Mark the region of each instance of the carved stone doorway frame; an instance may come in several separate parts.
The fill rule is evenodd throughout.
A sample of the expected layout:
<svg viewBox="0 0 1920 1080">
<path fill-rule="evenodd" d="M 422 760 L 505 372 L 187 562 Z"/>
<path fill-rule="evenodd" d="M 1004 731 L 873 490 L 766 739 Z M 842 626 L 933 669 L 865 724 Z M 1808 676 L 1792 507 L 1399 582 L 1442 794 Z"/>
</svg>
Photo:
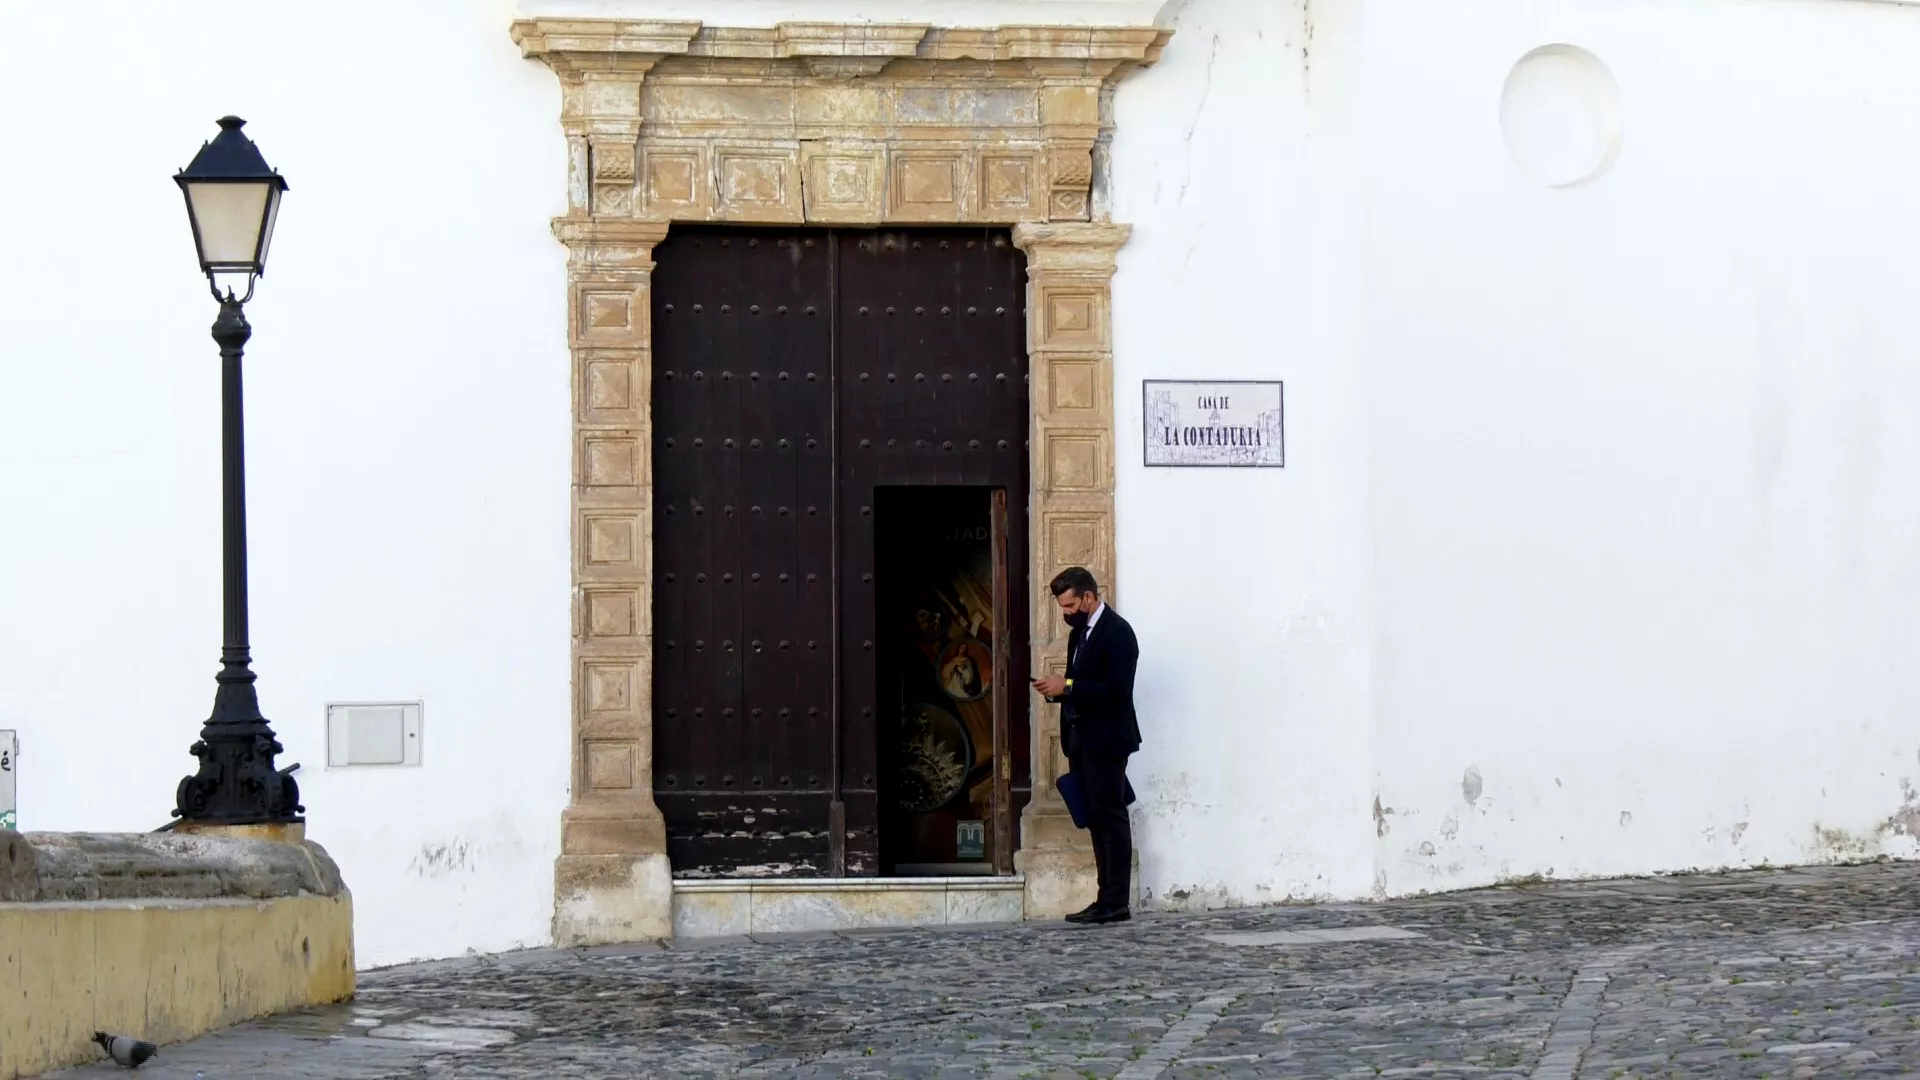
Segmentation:
<svg viewBox="0 0 1920 1080">
<path fill-rule="evenodd" d="M 650 351 L 650 255 L 673 222 L 796 223 L 873 226 L 957 223 L 1009 226 L 1028 259 L 1028 339 L 1031 386 L 1030 582 L 1042 584 L 1067 565 L 1087 565 L 1111 591 L 1114 574 L 1114 421 L 1110 305 L 1115 255 L 1130 233 L 1098 208 L 1115 81 L 1158 57 L 1171 32 L 1150 27 L 1008 27 L 948 30 L 924 25 L 785 23 L 770 29 L 707 27 L 695 22 L 537 18 L 514 23 L 513 39 L 560 77 L 568 158 L 568 213 L 553 224 L 568 251 L 569 328 L 574 406 L 572 783 L 557 867 L 553 938 L 562 947 L 671 937 L 672 887 L 663 820 L 652 796 Z M 1060 915 L 1092 895 L 1093 858 L 1053 787 L 1062 764 L 1056 711 L 1034 700 L 1033 799 L 1022 816 L 1019 856 L 1028 918 Z M 1062 671 L 1065 640 L 1049 600 L 1034 596 L 1032 671 Z"/>
</svg>

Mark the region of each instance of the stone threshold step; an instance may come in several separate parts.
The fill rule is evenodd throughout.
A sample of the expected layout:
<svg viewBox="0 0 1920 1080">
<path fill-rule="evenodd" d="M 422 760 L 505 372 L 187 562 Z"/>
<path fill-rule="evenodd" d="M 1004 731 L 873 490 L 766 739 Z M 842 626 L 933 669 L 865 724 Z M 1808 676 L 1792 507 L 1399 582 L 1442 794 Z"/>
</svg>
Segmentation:
<svg viewBox="0 0 1920 1080">
<path fill-rule="evenodd" d="M 922 890 L 926 891 L 1024 889 L 1024 876 L 963 875 L 948 876 L 815 878 L 721 878 L 675 879 L 672 886 L 676 892 L 731 892 L 754 891 L 773 892 Z"/>
<path fill-rule="evenodd" d="M 684 879 L 673 882 L 673 920 L 676 939 L 858 929 L 922 927 L 1021 922 L 1024 918 L 1024 878 L 1017 876 L 803 879 Z"/>
</svg>

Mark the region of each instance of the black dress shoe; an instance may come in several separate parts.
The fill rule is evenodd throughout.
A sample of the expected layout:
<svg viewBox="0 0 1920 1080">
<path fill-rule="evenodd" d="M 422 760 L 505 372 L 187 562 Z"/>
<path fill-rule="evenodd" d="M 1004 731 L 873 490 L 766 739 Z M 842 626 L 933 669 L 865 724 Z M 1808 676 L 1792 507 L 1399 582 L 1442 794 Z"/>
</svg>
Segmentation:
<svg viewBox="0 0 1920 1080">
<path fill-rule="evenodd" d="M 1065 921 L 1073 923 L 1082 923 L 1087 921 L 1101 910 L 1101 905 L 1097 901 L 1078 912 L 1065 916 Z"/>
<path fill-rule="evenodd" d="M 1081 922 L 1091 925 L 1099 925 L 1129 921 L 1131 917 L 1130 907 L 1125 906 L 1097 907 Z"/>
</svg>

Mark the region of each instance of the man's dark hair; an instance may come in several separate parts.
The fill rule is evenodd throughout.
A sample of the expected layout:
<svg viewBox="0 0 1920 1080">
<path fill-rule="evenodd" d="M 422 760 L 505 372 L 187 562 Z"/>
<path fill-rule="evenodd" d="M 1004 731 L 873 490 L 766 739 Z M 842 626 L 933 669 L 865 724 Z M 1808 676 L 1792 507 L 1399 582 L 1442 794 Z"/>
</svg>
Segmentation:
<svg viewBox="0 0 1920 1080">
<path fill-rule="evenodd" d="M 1069 591 L 1079 594 L 1098 593 L 1098 586 L 1095 578 L 1086 568 L 1075 566 L 1062 571 L 1051 581 L 1050 590 L 1053 596 L 1058 597 Z"/>
</svg>

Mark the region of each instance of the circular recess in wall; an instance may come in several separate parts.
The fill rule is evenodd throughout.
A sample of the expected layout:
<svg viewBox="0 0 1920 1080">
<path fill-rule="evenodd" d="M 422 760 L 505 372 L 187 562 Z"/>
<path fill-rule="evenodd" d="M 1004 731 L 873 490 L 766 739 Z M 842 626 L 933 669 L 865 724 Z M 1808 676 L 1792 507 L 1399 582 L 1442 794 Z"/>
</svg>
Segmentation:
<svg viewBox="0 0 1920 1080">
<path fill-rule="evenodd" d="M 1548 187 L 1565 188 L 1587 183 L 1608 171 L 1618 157 L 1623 136 L 1624 110 L 1619 86 L 1609 69 L 1594 54 L 1573 45 L 1553 44 L 1532 50 L 1520 59 L 1509 74 L 1502 91 L 1500 117 L 1505 144 L 1516 163 L 1532 178 Z"/>
</svg>

